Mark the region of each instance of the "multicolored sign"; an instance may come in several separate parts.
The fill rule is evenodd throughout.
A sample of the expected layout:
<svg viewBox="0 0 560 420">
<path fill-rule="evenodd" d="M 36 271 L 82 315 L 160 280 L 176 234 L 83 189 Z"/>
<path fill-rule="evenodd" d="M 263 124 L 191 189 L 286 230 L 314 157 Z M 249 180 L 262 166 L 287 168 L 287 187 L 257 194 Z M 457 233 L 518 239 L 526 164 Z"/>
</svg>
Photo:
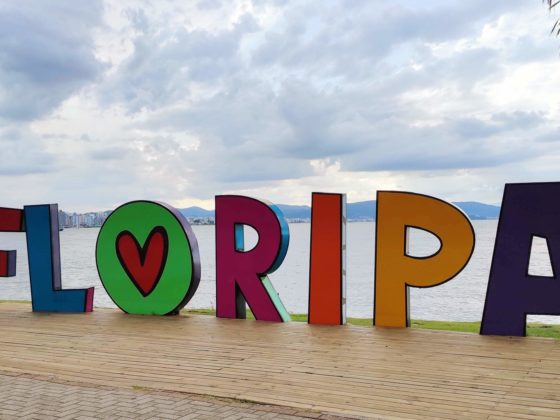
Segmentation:
<svg viewBox="0 0 560 420">
<path fill-rule="evenodd" d="M 196 292 L 200 279 L 200 262 L 196 238 L 187 220 L 174 208 L 166 204 L 147 201 L 134 201 L 117 208 L 106 221 L 99 233 L 96 250 L 98 272 L 104 287 L 117 306 L 127 313 L 163 315 L 177 314 Z M 432 287 L 449 281 L 467 265 L 474 249 L 475 235 L 470 221 L 457 207 L 436 198 L 407 192 L 379 191 L 377 197 L 375 271 L 374 324 L 379 327 L 407 327 L 410 323 L 409 287 Z M 536 237 L 547 240 L 554 270 L 560 263 L 560 230 L 557 225 L 560 208 L 560 183 L 506 184 L 480 334 L 525 336 L 527 314 L 560 315 L 560 286 L 554 273 L 553 278 L 530 275 L 528 270 L 532 239 Z M 280 210 L 272 204 L 245 196 L 225 195 L 216 197 L 216 282 L 217 316 L 225 318 L 245 318 L 247 305 L 257 320 L 280 322 L 287 321 L 291 318 L 268 277 L 282 264 L 289 246 L 289 228 Z M 61 287 L 60 253 L 57 205 L 38 205 L 15 209 L 0 208 L 0 232 L 25 232 L 27 240 L 33 310 L 48 312 L 90 312 L 93 307 L 93 288 L 69 290 Z M 313 193 L 309 283 L 309 324 L 344 325 L 346 316 L 345 254 L 346 244 L 346 200 L 343 194 Z M 439 238 L 440 248 L 435 254 L 424 257 L 412 256 L 407 249 L 409 229 L 422 229 Z M 0 277 L 15 276 L 16 251 L 0 251 Z M 244 226 L 251 226 L 258 233 L 258 243 L 251 249 L 245 249 Z"/>
</svg>

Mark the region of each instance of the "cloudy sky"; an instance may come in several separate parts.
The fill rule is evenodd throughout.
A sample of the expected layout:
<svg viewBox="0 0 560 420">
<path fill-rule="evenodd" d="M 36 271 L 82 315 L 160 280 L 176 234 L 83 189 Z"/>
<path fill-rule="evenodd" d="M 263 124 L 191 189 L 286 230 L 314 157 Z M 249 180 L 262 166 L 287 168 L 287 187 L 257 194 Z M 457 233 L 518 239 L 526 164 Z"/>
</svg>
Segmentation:
<svg viewBox="0 0 560 420">
<path fill-rule="evenodd" d="M 549 34 L 556 17 L 538 0 L 372 0 L 320 1 L 288 0 L 92 1 L 4 1 L 0 2 L 0 183 L 3 206 L 58 202 L 65 210 L 80 211 L 111 208 L 131 199 L 160 199 L 180 207 L 197 205 L 212 209 L 214 194 L 237 193 L 264 198 L 277 203 L 309 204 L 311 191 L 346 192 L 349 202 L 374 199 L 376 190 L 395 189 L 425 193 L 449 200 L 475 200 L 499 204 L 504 182 L 560 181 L 560 40 Z"/>
</svg>

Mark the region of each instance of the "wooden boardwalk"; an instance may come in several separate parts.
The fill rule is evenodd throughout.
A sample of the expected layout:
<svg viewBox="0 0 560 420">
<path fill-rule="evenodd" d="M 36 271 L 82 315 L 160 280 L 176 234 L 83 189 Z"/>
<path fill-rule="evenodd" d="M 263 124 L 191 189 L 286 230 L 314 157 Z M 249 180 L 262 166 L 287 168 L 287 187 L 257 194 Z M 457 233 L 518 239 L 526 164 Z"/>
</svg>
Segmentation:
<svg viewBox="0 0 560 420">
<path fill-rule="evenodd" d="M 0 373 L 28 373 L 64 381 L 128 388 L 145 388 L 213 395 L 322 411 L 340 415 L 391 418 L 560 418 L 560 340 L 540 338 L 515 338 L 483 337 L 473 334 L 429 331 L 416 329 L 398 330 L 345 326 L 341 327 L 310 326 L 304 323 L 272 324 L 247 320 L 225 320 L 207 316 L 155 317 L 132 316 L 111 310 L 97 310 L 90 314 L 32 314 L 29 305 L 4 303 L 0 307 Z"/>
</svg>

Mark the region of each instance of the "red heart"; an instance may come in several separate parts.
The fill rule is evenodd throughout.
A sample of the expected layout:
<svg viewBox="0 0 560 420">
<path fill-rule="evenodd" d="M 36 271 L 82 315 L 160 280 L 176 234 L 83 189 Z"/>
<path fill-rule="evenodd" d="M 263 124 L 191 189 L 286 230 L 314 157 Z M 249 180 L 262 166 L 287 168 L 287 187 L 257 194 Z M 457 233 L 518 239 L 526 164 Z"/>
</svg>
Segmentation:
<svg viewBox="0 0 560 420">
<path fill-rule="evenodd" d="M 128 231 L 123 231 L 117 236 L 116 245 L 117 256 L 126 273 L 142 295 L 147 296 L 153 291 L 159 281 L 164 270 L 168 252 L 168 239 L 166 231 L 163 227 L 158 226 L 151 231 L 142 248 L 132 233 Z"/>
</svg>

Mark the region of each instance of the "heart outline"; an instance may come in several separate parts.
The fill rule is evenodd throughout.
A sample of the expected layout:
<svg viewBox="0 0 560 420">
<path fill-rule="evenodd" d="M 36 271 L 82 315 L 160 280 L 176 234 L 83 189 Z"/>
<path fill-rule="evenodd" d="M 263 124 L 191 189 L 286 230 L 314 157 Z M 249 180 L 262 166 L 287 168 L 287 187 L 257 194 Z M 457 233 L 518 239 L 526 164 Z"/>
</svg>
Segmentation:
<svg viewBox="0 0 560 420">
<path fill-rule="evenodd" d="M 117 256 L 122 267 L 133 284 L 142 295 L 144 297 L 146 297 L 154 291 L 160 281 L 167 262 L 169 245 L 168 235 L 166 229 L 162 226 L 156 226 L 151 231 L 141 247 L 135 235 L 131 232 L 127 230 L 121 231 L 116 238 L 115 244 Z M 130 271 L 127 263 L 121 252 L 119 244 L 122 238 L 126 236 L 132 238 L 134 244 L 138 255 L 140 258 L 140 263 L 141 267 L 144 267 L 152 238 L 157 234 L 161 234 L 163 241 L 163 251 L 159 269 L 157 274 L 149 290 L 145 290 L 140 286 L 135 277 Z"/>
</svg>

